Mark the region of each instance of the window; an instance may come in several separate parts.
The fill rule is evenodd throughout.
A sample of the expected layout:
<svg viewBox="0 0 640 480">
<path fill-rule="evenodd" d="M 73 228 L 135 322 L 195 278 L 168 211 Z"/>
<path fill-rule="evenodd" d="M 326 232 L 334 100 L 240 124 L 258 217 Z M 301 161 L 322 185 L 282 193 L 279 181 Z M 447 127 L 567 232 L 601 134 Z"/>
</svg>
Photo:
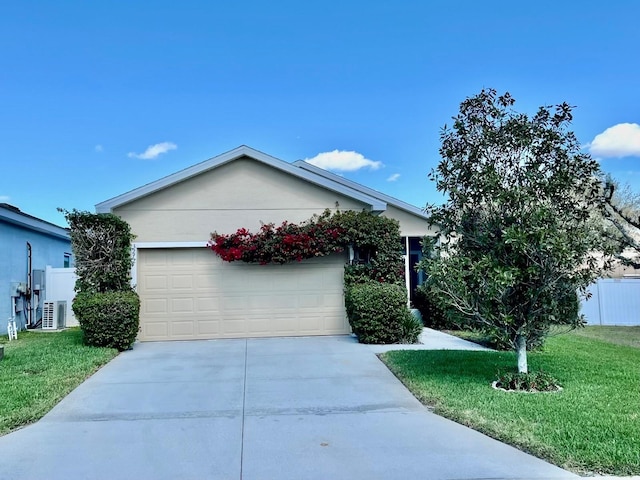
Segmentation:
<svg viewBox="0 0 640 480">
<path fill-rule="evenodd" d="M 70 268 L 71 266 L 71 254 L 69 253 L 65 253 L 64 256 L 63 267 L 66 268 Z"/>
<path fill-rule="evenodd" d="M 367 247 L 353 246 L 353 257 L 352 264 L 369 264 L 373 255 L 373 250 L 371 247 Z"/>
</svg>

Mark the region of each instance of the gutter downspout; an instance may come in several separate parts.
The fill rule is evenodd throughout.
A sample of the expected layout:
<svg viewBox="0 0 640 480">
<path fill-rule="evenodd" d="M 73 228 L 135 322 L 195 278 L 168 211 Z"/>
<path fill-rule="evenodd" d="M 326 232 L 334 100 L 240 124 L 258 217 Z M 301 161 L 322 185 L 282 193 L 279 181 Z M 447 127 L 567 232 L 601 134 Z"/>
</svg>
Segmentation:
<svg viewBox="0 0 640 480">
<path fill-rule="evenodd" d="M 31 306 L 32 294 L 32 247 L 30 243 L 26 241 L 28 258 L 27 259 L 27 287 L 26 296 L 28 304 L 27 309 L 27 325 L 32 325 L 33 313 Z"/>
<path fill-rule="evenodd" d="M 410 253 L 409 249 L 410 245 L 409 240 L 409 236 L 405 236 L 405 254 L 404 258 L 405 266 L 405 284 L 407 292 L 407 304 L 408 308 L 411 308 L 410 291 Z"/>
</svg>

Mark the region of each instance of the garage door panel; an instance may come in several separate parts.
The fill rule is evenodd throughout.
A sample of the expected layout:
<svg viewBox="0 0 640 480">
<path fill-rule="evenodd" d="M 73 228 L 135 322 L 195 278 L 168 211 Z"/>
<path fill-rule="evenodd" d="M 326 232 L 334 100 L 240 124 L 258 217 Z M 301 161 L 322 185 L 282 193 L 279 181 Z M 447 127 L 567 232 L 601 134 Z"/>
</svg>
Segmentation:
<svg viewBox="0 0 640 480">
<path fill-rule="evenodd" d="M 303 311 L 306 309 L 312 309 L 314 310 L 318 308 L 323 306 L 323 296 L 315 295 L 311 295 L 300 295 L 299 300 L 299 308 Z"/>
<path fill-rule="evenodd" d="M 333 315 L 335 316 L 325 316 L 323 319 L 323 324 L 322 329 L 332 334 L 338 334 L 343 331 L 344 326 L 343 325 L 343 321 L 341 316 Z"/>
<path fill-rule="evenodd" d="M 168 286 L 168 279 L 166 275 L 145 275 L 143 278 L 144 285 L 147 290 L 155 290 L 166 291 Z"/>
<path fill-rule="evenodd" d="M 218 299 L 220 303 L 221 307 L 220 313 L 224 315 L 227 314 L 232 314 L 236 315 L 246 310 L 247 305 L 246 304 L 247 300 L 245 295 L 243 294 L 238 295 L 238 294 L 233 295 L 229 294 L 225 295 L 223 297 Z"/>
<path fill-rule="evenodd" d="M 219 310 L 219 302 L 217 298 L 213 297 L 206 297 L 202 298 L 197 298 L 197 310 L 199 313 L 212 314 L 218 314 Z"/>
<path fill-rule="evenodd" d="M 193 276 L 195 280 L 194 283 L 194 288 L 200 290 L 216 290 L 217 288 L 218 275 L 212 272 L 213 273 L 201 274 L 194 274 Z"/>
<path fill-rule="evenodd" d="M 185 274 L 175 274 L 171 276 L 171 286 L 172 290 L 189 290 L 189 291 L 193 290 L 193 275 L 189 273 Z"/>
<path fill-rule="evenodd" d="M 305 333 L 323 330 L 323 323 L 324 323 L 322 318 L 317 316 L 313 317 L 306 317 L 302 316 L 298 318 L 299 322 L 298 328 L 301 333 L 305 334 Z"/>
<path fill-rule="evenodd" d="M 219 337 L 221 330 L 220 325 L 220 321 L 216 320 L 210 320 L 204 319 L 206 320 L 201 320 L 197 321 L 198 336 L 212 336 Z"/>
<path fill-rule="evenodd" d="M 167 250 L 165 258 L 167 258 L 170 265 L 175 268 L 176 267 L 184 266 L 190 269 L 194 262 L 194 249 L 183 248 L 185 249 L 175 249 Z"/>
<path fill-rule="evenodd" d="M 143 326 L 143 334 L 146 338 L 150 339 L 166 339 L 169 334 L 168 327 L 168 323 L 164 321 L 160 322 L 155 322 L 149 319 Z"/>
<path fill-rule="evenodd" d="M 344 334 L 350 332 L 344 309 L 342 280 L 345 255 L 335 255 L 292 264 L 260 266 L 238 262 L 229 263 L 223 262 L 207 249 L 186 248 L 182 249 L 141 249 L 138 256 L 138 288 L 141 298 L 141 340 L 160 340 L 181 339 Z"/>
<path fill-rule="evenodd" d="M 188 313 L 194 313 L 194 298 L 171 298 L 171 308 L 170 312 L 175 314 Z"/>
<path fill-rule="evenodd" d="M 257 336 L 261 336 L 268 335 L 271 329 L 271 320 L 263 316 L 262 317 L 252 318 L 247 319 L 247 327 L 248 331 L 252 332 Z"/>
<path fill-rule="evenodd" d="M 168 264 L 168 258 L 169 250 L 156 250 L 153 255 L 145 256 L 144 261 L 145 266 L 150 268 L 155 267 L 166 267 Z"/>
<path fill-rule="evenodd" d="M 168 300 L 165 298 L 143 298 L 141 304 L 141 313 L 144 314 L 158 314 L 156 313 L 165 314 L 168 312 Z"/>
<path fill-rule="evenodd" d="M 241 337 L 246 336 L 247 331 L 246 318 L 223 318 L 221 321 L 222 329 L 222 333 L 226 336 L 234 336 Z"/>
<path fill-rule="evenodd" d="M 170 323 L 171 332 L 173 336 L 193 337 L 195 332 L 194 329 L 194 320 L 187 320 L 179 321 L 175 320 Z"/>
<path fill-rule="evenodd" d="M 248 297 L 247 304 L 250 309 L 260 311 L 289 312 L 298 308 L 298 298 L 292 295 L 288 295 L 286 294 L 273 292 L 272 294 L 260 295 L 252 295 Z"/>
</svg>

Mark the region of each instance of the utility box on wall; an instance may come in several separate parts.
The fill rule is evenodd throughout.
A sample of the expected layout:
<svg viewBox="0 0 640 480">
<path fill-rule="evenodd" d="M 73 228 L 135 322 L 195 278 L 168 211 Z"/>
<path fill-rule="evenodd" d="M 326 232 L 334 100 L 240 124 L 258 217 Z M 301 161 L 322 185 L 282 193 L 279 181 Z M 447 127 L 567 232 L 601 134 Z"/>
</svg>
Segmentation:
<svg viewBox="0 0 640 480">
<path fill-rule="evenodd" d="M 32 272 L 32 288 L 36 293 L 40 293 L 41 291 L 45 289 L 45 270 L 35 269 Z"/>
<path fill-rule="evenodd" d="M 27 286 L 26 283 L 22 282 L 11 282 L 10 287 L 11 297 L 18 297 L 24 294 L 26 294 L 27 290 Z"/>
</svg>

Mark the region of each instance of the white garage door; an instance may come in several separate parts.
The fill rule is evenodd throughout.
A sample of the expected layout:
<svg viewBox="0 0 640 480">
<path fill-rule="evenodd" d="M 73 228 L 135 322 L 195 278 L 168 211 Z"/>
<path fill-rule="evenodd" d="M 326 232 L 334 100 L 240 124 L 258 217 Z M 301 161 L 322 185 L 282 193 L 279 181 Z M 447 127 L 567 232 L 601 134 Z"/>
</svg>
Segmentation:
<svg viewBox="0 0 640 480">
<path fill-rule="evenodd" d="M 207 248 L 182 248 L 178 249 L 142 249 L 138 251 L 138 289 L 141 299 L 141 331 L 138 339 L 148 341 L 254 337 L 346 334 L 350 332 L 343 303 L 343 270 L 346 258 L 338 254 L 286 265 L 255 265 L 238 262 L 228 263 L 222 261 Z"/>
</svg>

